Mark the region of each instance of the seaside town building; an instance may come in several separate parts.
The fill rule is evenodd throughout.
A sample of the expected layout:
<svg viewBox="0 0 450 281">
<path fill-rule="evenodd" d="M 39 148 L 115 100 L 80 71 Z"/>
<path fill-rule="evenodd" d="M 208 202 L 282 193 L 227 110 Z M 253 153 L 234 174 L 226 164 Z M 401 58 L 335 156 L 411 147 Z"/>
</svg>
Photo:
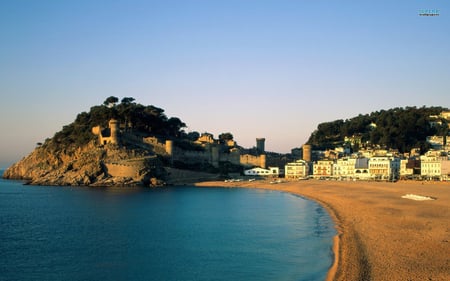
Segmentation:
<svg viewBox="0 0 450 281">
<path fill-rule="evenodd" d="M 333 167 L 334 161 L 332 160 L 319 160 L 313 164 L 313 174 L 314 178 L 328 178 L 332 176 L 333 174 Z"/>
<path fill-rule="evenodd" d="M 357 179 L 364 180 L 368 180 L 371 178 L 369 172 L 369 158 L 363 157 L 365 158 L 360 158 L 356 159 L 355 168 L 354 178 Z"/>
<path fill-rule="evenodd" d="M 447 153 L 443 151 L 429 151 L 424 155 L 420 156 L 421 168 L 421 175 L 423 179 L 430 180 L 450 180 L 450 161 L 449 157 Z"/>
<path fill-rule="evenodd" d="M 356 162 L 357 159 L 355 158 L 344 157 L 344 158 L 337 159 L 335 164 L 333 166 L 333 174 L 334 174 L 336 178 L 343 179 L 351 179 L 354 177 Z"/>
<path fill-rule="evenodd" d="M 412 179 L 416 178 L 421 175 L 420 174 L 420 170 L 421 166 L 420 159 L 410 158 L 406 158 L 408 159 L 401 159 L 400 162 L 400 179 Z"/>
<path fill-rule="evenodd" d="M 244 171 L 244 175 L 248 176 L 252 176 L 277 177 L 279 176 L 279 168 L 277 167 L 269 167 L 269 169 L 259 168 L 261 167 L 254 167 L 256 168 L 249 169 Z"/>
<path fill-rule="evenodd" d="M 306 178 L 309 174 L 309 165 L 306 161 L 302 160 L 296 160 L 298 161 L 287 163 L 284 168 L 285 172 L 285 178 L 290 179 L 299 179 Z"/>
<path fill-rule="evenodd" d="M 344 157 L 334 160 L 319 160 L 313 163 L 312 168 L 312 174 L 314 178 L 319 179 L 356 180 L 371 180 L 394 181 L 401 179 L 416 179 L 420 178 L 426 180 L 450 180 L 450 157 L 448 153 L 442 150 L 437 151 L 430 151 L 423 155 L 417 158 L 409 158 L 401 159 L 396 156 L 350 157 Z M 299 161 L 288 163 L 285 167 L 285 177 L 289 179 L 294 179 L 302 177 L 307 177 L 307 169 L 308 165 Z"/>
<path fill-rule="evenodd" d="M 399 178 L 400 162 L 400 158 L 390 157 L 373 157 L 369 159 L 368 165 L 369 169 L 369 173 L 372 179 L 377 180 L 396 180 Z"/>
</svg>

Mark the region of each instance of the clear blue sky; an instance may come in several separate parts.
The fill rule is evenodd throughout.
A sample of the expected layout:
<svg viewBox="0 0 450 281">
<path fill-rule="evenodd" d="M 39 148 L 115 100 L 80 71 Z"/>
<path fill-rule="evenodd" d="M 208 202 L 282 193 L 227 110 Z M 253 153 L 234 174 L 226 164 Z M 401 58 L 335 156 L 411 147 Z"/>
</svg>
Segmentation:
<svg viewBox="0 0 450 281">
<path fill-rule="evenodd" d="M 37 142 L 41 142 L 74 120 L 77 114 L 103 102 L 107 96 L 132 96 L 139 102 L 164 108 L 169 117 L 177 116 L 189 126 L 187 130 L 213 133 L 216 137 L 223 132 L 232 132 L 239 145 L 253 147 L 256 137 L 266 137 L 266 150 L 285 152 L 302 145 L 320 122 L 344 119 L 382 109 L 409 106 L 450 106 L 450 2 L 441 0 L 371 1 L 252 0 L 116 1 L 0 0 L 0 168 L 7 166 L 31 152 Z M 420 9 L 438 9 L 440 15 L 435 17 L 419 16 Z"/>
</svg>

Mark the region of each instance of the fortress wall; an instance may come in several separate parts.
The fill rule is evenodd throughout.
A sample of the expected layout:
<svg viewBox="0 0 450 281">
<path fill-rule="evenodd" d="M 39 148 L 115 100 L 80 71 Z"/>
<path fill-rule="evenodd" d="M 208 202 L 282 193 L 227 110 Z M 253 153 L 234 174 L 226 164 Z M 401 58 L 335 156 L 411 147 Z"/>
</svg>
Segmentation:
<svg viewBox="0 0 450 281">
<path fill-rule="evenodd" d="M 248 154 L 243 154 L 245 155 L 240 155 L 240 164 L 244 166 L 256 166 L 260 167 L 261 165 L 261 157 L 264 156 L 265 158 L 265 155 L 256 156 Z M 263 168 L 265 168 L 264 166 Z"/>
<path fill-rule="evenodd" d="M 141 170 L 141 166 L 139 165 L 132 165 L 112 164 L 104 164 L 107 168 L 108 172 L 108 174 L 114 177 L 129 177 L 134 178 L 139 177 L 139 171 Z"/>
<path fill-rule="evenodd" d="M 142 138 L 135 135 L 131 133 L 123 133 L 122 136 L 122 138 L 131 142 L 139 143 L 142 142 Z"/>
<path fill-rule="evenodd" d="M 221 153 L 219 157 L 219 161 L 222 162 L 229 162 L 236 165 L 240 165 L 241 164 L 240 160 L 240 156 L 239 153 Z"/>
<path fill-rule="evenodd" d="M 147 137 L 142 139 L 143 142 L 151 145 L 160 147 L 161 148 L 165 148 L 165 144 L 159 141 L 158 138 L 154 137 Z"/>
<path fill-rule="evenodd" d="M 155 153 L 163 155 L 166 154 L 166 147 L 165 143 L 160 142 L 157 137 L 147 137 L 140 140 L 144 142 L 144 143 L 153 146 L 154 151 Z"/>
<path fill-rule="evenodd" d="M 114 177 L 124 177 L 139 178 L 141 171 L 146 169 L 146 165 L 149 161 L 153 161 L 152 158 L 145 157 L 147 158 L 139 158 L 113 163 L 105 163 L 106 169 L 107 167 L 108 174 Z"/>
<path fill-rule="evenodd" d="M 182 161 L 190 163 L 201 162 L 209 162 L 211 157 L 211 154 L 207 151 L 187 151 L 179 149 L 175 149 L 175 153 L 173 155 L 173 159 L 175 160 Z"/>
<path fill-rule="evenodd" d="M 218 166 L 218 162 L 230 162 L 236 165 L 240 165 L 241 164 L 239 151 L 228 153 L 221 153 L 220 150 L 211 148 L 211 150 L 206 149 L 205 151 L 189 151 L 180 149 L 175 147 L 173 153 L 173 160 L 182 161 L 188 163 L 193 163 L 206 162 L 212 165 Z M 260 161 L 258 157 L 255 161 L 259 167 Z"/>
</svg>

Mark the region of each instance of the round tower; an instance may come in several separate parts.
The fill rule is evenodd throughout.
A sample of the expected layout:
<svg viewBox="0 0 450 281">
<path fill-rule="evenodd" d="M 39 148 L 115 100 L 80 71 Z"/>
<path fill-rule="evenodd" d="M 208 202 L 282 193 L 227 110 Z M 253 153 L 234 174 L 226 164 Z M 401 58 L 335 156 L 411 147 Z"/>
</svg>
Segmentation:
<svg viewBox="0 0 450 281">
<path fill-rule="evenodd" d="M 116 144 L 118 143 L 119 124 L 118 120 L 114 119 L 112 119 L 109 121 L 110 135 L 111 139 L 111 143 Z"/>
<path fill-rule="evenodd" d="M 261 154 L 259 157 L 260 163 L 260 167 L 264 169 L 266 168 L 266 156 L 265 154 Z"/>
<path fill-rule="evenodd" d="M 165 145 L 165 150 L 168 155 L 171 156 L 173 155 L 173 141 L 171 140 L 166 140 Z"/>
<path fill-rule="evenodd" d="M 166 140 L 165 145 L 165 150 L 166 152 L 169 156 L 169 160 L 171 165 L 173 165 L 173 141 L 171 140 Z"/>
<path fill-rule="evenodd" d="M 303 150 L 303 160 L 307 162 L 311 162 L 311 145 L 307 144 L 304 144 L 302 148 Z"/>
<path fill-rule="evenodd" d="M 261 154 L 265 152 L 265 138 L 256 138 L 256 148 L 258 153 Z"/>
</svg>

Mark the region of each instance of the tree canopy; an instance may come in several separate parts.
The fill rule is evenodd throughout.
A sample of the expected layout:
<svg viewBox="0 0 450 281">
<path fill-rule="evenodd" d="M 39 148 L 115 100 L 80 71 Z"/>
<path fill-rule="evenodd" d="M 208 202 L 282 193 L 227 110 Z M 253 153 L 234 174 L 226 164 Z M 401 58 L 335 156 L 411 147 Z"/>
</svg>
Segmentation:
<svg viewBox="0 0 450 281">
<path fill-rule="evenodd" d="M 131 97 L 124 97 L 119 104 L 119 98 L 111 96 L 106 99 L 102 105 L 98 105 L 91 107 L 89 112 L 83 112 L 78 114 L 74 122 L 64 127 L 61 131 L 56 133 L 54 137 L 54 142 L 62 144 L 71 144 L 80 145 L 85 144 L 95 137 L 91 132 L 91 129 L 96 126 L 100 126 L 106 128 L 110 119 L 117 119 L 125 130 L 132 130 L 141 134 L 151 136 L 159 136 L 165 138 L 188 138 L 183 130 L 187 125 L 176 117 L 167 117 L 162 109 L 152 105 L 145 106 L 141 104 L 135 103 L 135 99 Z"/>
</svg>

